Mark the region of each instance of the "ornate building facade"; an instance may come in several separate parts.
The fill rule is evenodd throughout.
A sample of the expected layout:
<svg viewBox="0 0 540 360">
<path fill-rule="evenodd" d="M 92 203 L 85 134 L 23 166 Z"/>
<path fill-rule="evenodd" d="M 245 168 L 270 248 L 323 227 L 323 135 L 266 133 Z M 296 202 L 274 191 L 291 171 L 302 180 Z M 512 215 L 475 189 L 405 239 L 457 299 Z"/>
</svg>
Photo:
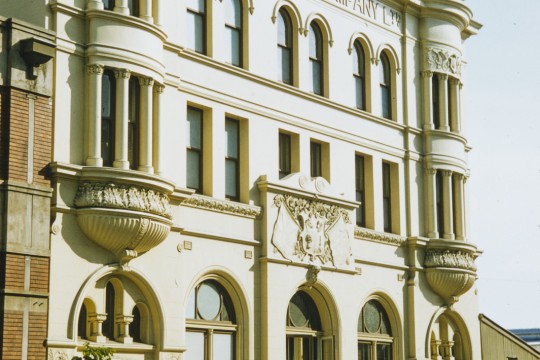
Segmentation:
<svg viewBox="0 0 540 360">
<path fill-rule="evenodd" d="M 68 359 L 80 353 L 85 345 L 113 348 L 118 359 L 290 359 L 478 359 L 482 357 L 475 279 L 478 250 L 467 236 L 467 155 L 469 151 L 461 109 L 464 64 L 463 42 L 481 28 L 463 0 L 334 0 L 51 0 L 38 4 L 25 0 L 2 3 L 0 68 L 2 119 L 0 126 L 2 233 L 2 359 Z"/>
</svg>

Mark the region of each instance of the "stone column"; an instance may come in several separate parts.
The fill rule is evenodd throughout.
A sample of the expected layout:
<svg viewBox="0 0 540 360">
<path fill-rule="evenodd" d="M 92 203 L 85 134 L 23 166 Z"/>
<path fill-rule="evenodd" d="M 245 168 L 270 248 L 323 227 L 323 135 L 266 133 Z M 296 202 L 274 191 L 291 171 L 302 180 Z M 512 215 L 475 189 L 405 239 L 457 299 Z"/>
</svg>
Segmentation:
<svg viewBox="0 0 540 360">
<path fill-rule="evenodd" d="M 153 97 L 153 119 L 152 123 L 153 127 L 152 132 L 153 136 L 153 144 L 152 159 L 155 173 L 162 176 L 161 160 L 161 140 L 162 136 L 161 131 L 161 120 L 163 117 L 161 114 L 162 105 L 161 107 L 161 97 L 165 87 L 161 84 L 157 84 L 154 86 Z"/>
<path fill-rule="evenodd" d="M 102 90 L 102 78 L 104 70 L 104 66 L 97 64 L 92 64 L 87 66 L 87 72 L 89 76 L 88 89 L 88 110 L 87 137 L 87 151 L 86 166 L 103 166 L 103 160 L 101 156 L 101 126 Z"/>
<path fill-rule="evenodd" d="M 95 313 L 89 315 L 89 319 L 91 326 L 91 333 L 89 337 L 89 340 L 100 343 L 106 343 L 107 339 L 102 332 L 102 326 L 103 322 L 107 319 L 107 314 L 99 314 Z"/>
<path fill-rule="evenodd" d="M 87 4 L 87 10 L 103 10 L 104 8 L 103 1 L 101 0 L 89 0 Z"/>
<path fill-rule="evenodd" d="M 141 87 L 140 106 L 140 142 L 139 166 L 138 170 L 148 173 L 153 173 L 152 160 L 152 117 L 153 113 L 152 104 L 152 89 L 154 80 L 150 78 L 139 78 L 139 82 Z"/>
<path fill-rule="evenodd" d="M 454 195 L 455 217 L 455 236 L 456 240 L 465 240 L 464 229 L 465 228 L 464 221 L 464 199 L 463 184 L 464 178 L 463 174 L 454 174 Z"/>
<path fill-rule="evenodd" d="M 453 200 L 452 191 L 452 172 L 448 170 L 443 170 L 442 173 L 443 201 L 443 208 L 444 230 L 443 239 L 454 239 L 453 228 L 453 209 L 452 198 Z"/>
<path fill-rule="evenodd" d="M 151 23 L 153 23 L 152 10 L 152 0 L 141 0 L 140 14 L 140 18 Z M 158 0 L 153 0 L 156 1 Z"/>
<path fill-rule="evenodd" d="M 427 200 L 427 215 L 428 225 L 427 223 L 428 237 L 431 238 L 438 238 L 439 236 L 437 229 L 437 215 L 436 192 L 436 174 L 437 170 L 433 168 L 427 168 L 426 171 L 426 178 Z"/>
<path fill-rule="evenodd" d="M 128 153 L 127 149 L 128 143 L 128 117 L 129 95 L 129 85 L 130 71 L 125 69 L 115 70 L 116 84 L 116 101 L 115 124 L 115 150 L 113 167 L 124 169 L 129 169 Z"/>
<path fill-rule="evenodd" d="M 432 111 L 432 98 L 433 94 L 432 87 L 432 79 L 434 75 L 432 71 L 422 71 L 423 85 L 423 100 L 424 122 L 424 130 L 434 129 L 434 125 Z"/>
<path fill-rule="evenodd" d="M 456 133 L 460 133 L 460 129 L 458 117 L 459 111 L 458 99 L 459 89 L 459 80 L 454 78 L 449 79 L 450 86 L 449 91 L 449 99 L 450 115 L 451 113 L 450 120 L 450 130 Z"/>
<path fill-rule="evenodd" d="M 440 130 L 446 131 L 450 130 L 449 124 L 448 113 L 448 75 L 444 74 L 438 74 L 439 82 L 439 115 L 440 121 L 441 127 L 440 125 Z"/>
<path fill-rule="evenodd" d="M 116 324 L 118 324 L 118 336 L 117 341 L 124 344 L 132 344 L 134 339 L 130 336 L 129 331 L 129 327 L 130 325 L 133 321 L 134 317 L 131 315 L 117 315 L 116 318 Z"/>
<path fill-rule="evenodd" d="M 129 15 L 128 0 L 115 0 L 115 4 L 114 11 L 125 15 Z"/>
</svg>

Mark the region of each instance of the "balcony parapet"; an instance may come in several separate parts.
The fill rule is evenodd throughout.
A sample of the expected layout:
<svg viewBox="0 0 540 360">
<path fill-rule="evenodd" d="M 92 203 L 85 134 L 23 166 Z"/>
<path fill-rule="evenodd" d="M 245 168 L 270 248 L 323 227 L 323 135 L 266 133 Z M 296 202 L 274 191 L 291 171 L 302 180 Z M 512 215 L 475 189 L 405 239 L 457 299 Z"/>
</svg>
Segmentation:
<svg viewBox="0 0 540 360">
<path fill-rule="evenodd" d="M 477 268 L 474 262 L 479 253 L 475 245 L 458 241 L 433 239 L 429 241 L 425 252 L 424 263 L 427 280 L 432 289 L 450 306 L 459 300 L 459 297 L 467 292 L 474 284 L 477 277 L 476 272 Z"/>
</svg>

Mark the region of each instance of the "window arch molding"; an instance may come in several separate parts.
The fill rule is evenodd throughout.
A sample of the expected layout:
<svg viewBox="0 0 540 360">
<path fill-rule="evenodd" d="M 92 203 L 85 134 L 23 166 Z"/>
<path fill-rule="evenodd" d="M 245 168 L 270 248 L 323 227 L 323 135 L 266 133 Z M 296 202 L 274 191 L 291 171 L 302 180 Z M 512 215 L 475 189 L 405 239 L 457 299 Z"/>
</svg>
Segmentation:
<svg viewBox="0 0 540 360">
<path fill-rule="evenodd" d="M 470 334 L 464 321 L 460 314 L 446 306 L 442 306 L 435 312 L 430 320 L 426 333 L 425 356 L 427 359 L 431 359 L 431 346 L 432 336 L 434 335 L 440 338 L 440 333 L 437 327 L 442 319 L 445 324 L 453 329 L 455 334 L 459 334 L 463 354 L 463 358 L 456 357 L 456 360 L 470 359 L 472 356 L 472 348 Z"/>
<path fill-rule="evenodd" d="M 274 6 L 271 19 L 274 24 L 276 23 L 278 14 L 282 8 L 289 12 L 289 16 L 290 16 L 293 23 L 293 28 L 298 29 L 299 33 L 303 33 L 304 29 L 302 26 L 302 18 L 300 13 L 297 7 L 294 3 L 289 0 L 278 0 Z"/>
<path fill-rule="evenodd" d="M 374 52 L 372 43 L 366 35 L 360 32 L 355 32 L 351 37 L 349 41 L 349 45 L 348 52 L 352 57 L 354 52 L 357 51 L 356 47 L 358 46 L 362 49 L 364 56 L 364 80 L 364 111 L 372 112 L 372 65 L 375 59 L 373 56 Z"/>
<path fill-rule="evenodd" d="M 162 329 L 166 329 L 166 319 L 162 310 L 163 308 L 152 283 L 136 268 L 130 267 L 130 271 L 124 271 L 121 265 L 117 264 L 113 264 L 104 266 L 88 276 L 79 290 L 71 306 L 67 332 L 69 336 L 73 341 L 77 341 L 77 335 L 79 316 L 83 304 L 92 304 L 94 310 L 100 310 L 96 308 L 96 300 L 101 301 L 97 299 L 95 290 L 96 286 L 105 286 L 110 280 L 115 279 L 113 283 L 117 281 L 121 283 L 123 278 L 129 280 L 136 288 L 145 299 L 132 299 L 138 303 L 143 301 L 147 307 L 152 318 L 152 328 L 153 336 L 152 343 L 157 344 L 163 344 Z"/>
<path fill-rule="evenodd" d="M 291 53 L 290 58 L 291 64 L 290 68 L 291 74 L 291 81 L 287 84 L 297 87 L 299 82 L 299 57 L 298 36 L 303 33 L 301 16 L 295 4 L 294 4 L 288 0 L 280 0 L 275 4 L 272 17 L 272 22 L 278 26 L 277 22 L 281 12 L 285 12 L 287 14 L 290 25 L 290 34 L 291 40 L 290 49 Z M 279 43 L 279 36 L 276 42 Z"/>
<path fill-rule="evenodd" d="M 329 97 L 329 67 L 330 69 L 329 49 L 333 44 L 333 36 L 328 21 L 321 15 L 317 13 L 311 13 L 306 20 L 304 28 L 304 36 L 308 38 L 308 57 L 310 66 L 311 78 L 311 83 L 307 86 L 310 92 L 325 97 Z M 310 29 L 313 25 L 316 32 L 310 33 Z M 313 39 L 316 41 L 312 43 Z M 299 60 L 304 61 L 303 58 Z M 320 45 L 320 54 L 319 52 Z"/>
<path fill-rule="evenodd" d="M 381 44 L 377 49 L 374 57 L 375 63 L 379 68 L 384 65 L 381 62 L 381 57 L 383 54 L 387 58 L 389 63 L 390 89 L 390 113 L 388 118 L 389 120 L 398 121 L 398 117 L 399 111 L 398 107 L 399 99 L 398 93 L 400 87 L 398 83 L 399 77 L 400 71 L 401 73 L 399 58 L 395 49 L 387 44 Z"/>
<path fill-rule="evenodd" d="M 329 45 L 329 47 L 332 47 L 334 42 L 331 28 L 329 23 L 327 19 L 323 15 L 316 13 L 310 13 L 305 21 L 304 29 L 303 27 L 304 34 L 307 38 L 309 31 L 309 26 L 314 20 L 320 28 L 322 33 L 323 38 L 323 42 Z"/>
<path fill-rule="evenodd" d="M 394 340 L 392 353 L 394 359 L 400 359 L 404 357 L 404 347 L 402 321 L 399 315 L 399 311 L 395 304 L 397 303 L 388 295 L 381 292 L 376 292 L 366 297 L 364 301 L 360 303 L 357 312 L 357 319 L 359 319 L 364 307 L 368 302 L 373 300 L 379 303 L 385 311 L 389 321 L 392 333 L 392 336 Z"/>
<path fill-rule="evenodd" d="M 238 278 L 223 267 L 212 267 L 203 271 L 196 275 L 191 283 L 186 287 L 186 291 L 183 297 L 184 313 L 185 315 L 185 308 L 189 301 L 189 297 L 196 287 L 200 284 L 206 281 L 214 281 L 224 288 L 231 301 L 236 320 L 237 331 L 236 348 L 236 359 L 244 359 L 253 358 L 252 350 L 249 346 L 250 340 L 250 326 L 252 319 L 253 309 L 248 300 L 247 292 Z"/>
</svg>

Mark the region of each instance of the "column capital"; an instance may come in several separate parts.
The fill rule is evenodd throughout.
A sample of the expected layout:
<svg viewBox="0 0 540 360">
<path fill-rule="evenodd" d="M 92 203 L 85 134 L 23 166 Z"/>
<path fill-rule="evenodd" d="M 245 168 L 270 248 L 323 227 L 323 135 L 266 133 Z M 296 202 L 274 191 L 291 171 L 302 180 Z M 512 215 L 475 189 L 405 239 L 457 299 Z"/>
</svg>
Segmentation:
<svg viewBox="0 0 540 360">
<path fill-rule="evenodd" d="M 154 93 L 162 94 L 165 88 L 166 87 L 162 84 L 155 82 L 154 85 Z"/>
<path fill-rule="evenodd" d="M 102 75 L 104 71 L 104 66 L 99 64 L 91 64 L 87 65 L 87 73 L 91 75 L 93 74 L 96 75 Z"/>
<path fill-rule="evenodd" d="M 425 169 L 426 175 L 436 175 L 437 171 L 437 169 L 435 168 L 427 168 Z"/>
<path fill-rule="evenodd" d="M 459 79 L 452 77 L 450 77 L 449 80 L 450 84 L 456 86 L 454 85 L 459 85 L 461 83 Z"/>
<path fill-rule="evenodd" d="M 152 86 L 154 82 L 155 81 L 151 78 L 141 77 L 139 79 L 139 84 L 142 86 Z"/>
<path fill-rule="evenodd" d="M 442 175 L 446 177 L 451 177 L 453 173 L 451 170 L 442 170 Z"/>
<path fill-rule="evenodd" d="M 439 80 L 442 81 L 447 81 L 449 77 L 448 74 L 440 73 L 438 73 Z"/>
<path fill-rule="evenodd" d="M 455 178 L 458 180 L 462 181 L 463 179 L 464 181 L 465 175 L 461 173 L 454 173 L 453 176 Z"/>
<path fill-rule="evenodd" d="M 131 71 L 126 69 L 116 69 L 114 70 L 115 78 L 118 79 L 129 79 L 131 75 Z"/>
<path fill-rule="evenodd" d="M 421 73 L 422 77 L 427 78 L 429 78 L 433 77 L 434 73 L 433 71 L 425 70 L 427 71 L 422 71 Z"/>
</svg>

